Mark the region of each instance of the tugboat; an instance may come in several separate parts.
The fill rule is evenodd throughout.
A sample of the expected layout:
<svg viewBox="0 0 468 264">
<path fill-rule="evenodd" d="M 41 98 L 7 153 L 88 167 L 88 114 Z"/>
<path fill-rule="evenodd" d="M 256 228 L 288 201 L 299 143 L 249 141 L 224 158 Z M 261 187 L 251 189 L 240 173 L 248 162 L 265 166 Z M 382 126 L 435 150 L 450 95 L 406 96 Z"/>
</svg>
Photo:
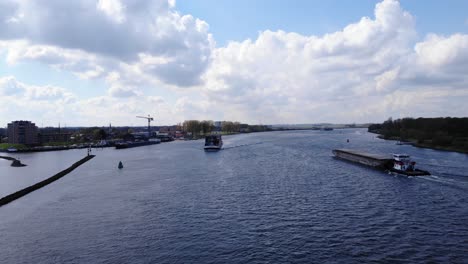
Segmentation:
<svg viewBox="0 0 468 264">
<path fill-rule="evenodd" d="M 416 162 L 415 162 L 411 160 L 409 155 L 405 154 L 393 154 L 393 165 L 389 169 L 390 172 L 392 172 L 409 176 L 417 176 L 429 175 L 431 174 L 427 171 L 421 170 L 415 168 Z"/>
<path fill-rule="evenodd" d="M 204 150 L 207 151 L 218 151 L 222 148 L 223 144 L 223 142 L 220 134 L 215 134 L 213 135 L 209 135 L 205 137 L 205 141 Z"/>
</svg>

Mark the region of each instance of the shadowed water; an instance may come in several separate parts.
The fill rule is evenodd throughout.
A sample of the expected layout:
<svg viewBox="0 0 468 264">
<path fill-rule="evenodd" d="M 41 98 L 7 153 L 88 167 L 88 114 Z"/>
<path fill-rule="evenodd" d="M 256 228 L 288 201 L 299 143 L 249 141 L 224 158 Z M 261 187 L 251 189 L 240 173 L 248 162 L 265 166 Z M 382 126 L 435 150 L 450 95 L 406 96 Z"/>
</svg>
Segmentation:
<svg viewBox="0 0 468 264">
<path fill-rule="evenodd" d="M 377 262 L 440 262 L 463 263 L 468 258 L 468 155 L 416 148 L 378 139 L 361 129 L 350 130 L 274 132 L 240 135 L 224 137 L 225 150 L 215 153 L 205 153 L 202 149 L 203 141 L 178 142 L 121 150 L 110 149 L 95 151 L 96 157 L 58 181 L 0 209 L 0 255 L 5 263 L 278 263 L 321 263 L 325 261 L 346 263 Z M 377 153 L 408 152 L 418 163 L 419 167 L 431 171 L 433 175 L 428 177 L 412 177 L 396 176 L 332 158 L 331 149 L 344 147 L 361 149 Z M 123 161 L 124 170 L 117 170 L 118 161 Z"/>
</svg>

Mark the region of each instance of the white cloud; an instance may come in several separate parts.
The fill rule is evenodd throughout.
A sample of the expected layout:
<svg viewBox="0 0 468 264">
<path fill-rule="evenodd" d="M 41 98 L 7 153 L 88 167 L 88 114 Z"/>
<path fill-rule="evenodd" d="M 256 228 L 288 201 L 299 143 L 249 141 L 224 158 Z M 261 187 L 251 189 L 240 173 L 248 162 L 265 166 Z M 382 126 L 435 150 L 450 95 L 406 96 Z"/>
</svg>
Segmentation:
<svg viewBox="0 0 468 264">
<path fill-rule="evenodd" d="M 139 0 L 122 2 L 118 0 L 80 1 L 49 0 L 45 6 L 40 0 L 26 1 L 8 0 L 0 5 L 6 11 L 0 11 L 0 41 L 8 42 L 8 59 L 10 63 L 20 60 L 39 60 L 44 63 L 54 65 L 65 65 L 75 70 L 78 75 L 85 78 L 99 76 L 102 69 L 115 70 L 116 61 L 143 68 L 145 73 L 162 82 L 179 86 L 192 86 L 200 83 L 200 77 L 209 64 L 209 59 L 214 42 L 208 31 L 208 24 L 189 15 L 180 15 L 174 8 L 174 1 L 160 0 Z M 165 58 L 165 64 L 142 61 L 141 54 L 156 58 Z M 85 69 L 74 69 L 76 63 Z M 90 56 L 93 65 L 81 65 L 90 63 Z M 16 23 L 7 22 L 12 20 Z"/>
<path fill-rule="evenodd" d="M 25 2 L 9 0 L 0 4 L 0 19 L 0 26 L 5 29 L 0 34 L 0 52 L 4 51 L 8 63 L 38 61 L 59 70 L 72 72 L 81 79 L 103 79 L 109 90 L 94 98 L 80 98 L 68 105 L 62 104 L 62 112 L 71 111 L 78 122 L 106 123 L 110 122 L 125 124 L 136 115 L 158 113 L 159 121 L 168 124 L 188 119 L 207 119 L 236 120 L 252 123 L 364 122 L 383 120 L 390 116 L 466 116 L 468 112 L 464 102 L 468 99 L 468 77 L 465 70 L 468 66 L 468 35 L 458 34 L 447 36 L 431 34 L 419 41 L 414 19 L 396 0 L 385 0 L 375 6 L 374 17 L 364 17 L 338 31 L 319 36 L 268 30 L 260 32 L 257 38 L 231 43 L 217 48 L 207 23 L 189 15 L 182 15 L 175 10 L 175 1 L 79 1 L 66 2 L 55 0 L 44 6 L 38 6 L 36 1 Z M 58 105 L 61 98 L 66 98 L 67 90 L 53 86 L 40 86 L 41 90 L 4 78 L 0 86 L 0 93 L 12 97 L 24 92 L 26 100 L 38 102 L 48 100 Z M 170 99 L 161 95 L 171 93 Z M 84 15 L 90 21 L 81 21 Z M 66 15 L 58 17 L 59 11 Z"/>
<path fill-rule="evenodd" d="M 25 89 L 22 84 L 18 83 L 13 76 L 8 76 L 6 77 L 0 77 L 0 95 L 5 96 L 11 96 L 19 94 L 25 91 Z"/>
<path fill-rule="evenodd" d="M 118 23 L 121 23 L 125 21 L 125 7 L 120 0 L 99 0 L 97 4 L 97 8 L 101 11 L 105 13 L 108 17 Z"/>
<path fill-rule="evenodd" d="M 416 44 L 415 51 L 421 64 L 426 66 L 439 68 L 446 66 L 454 65 L 458 67 L 468 66 L 468 35 L 456 34 L 449 37 L 444 37 L 432 34 L 427 37 L 425 41 Z"/>
<path fill-rule="evenodd" d="M 413 16 L 402 9 L 398 1 L 386 0 L 376 5 L 374 18 L 363 17 L 359 22 L 346 26 L 343 30 L 321 36 L 305 36 L 294 33 L 265 31 L 260 33 L 257 39 L 231 43 L 214 51 L 212 65 L 204 76 L 205 83 L 204 92 L 211 109 L 221 109 L 234 119 L 240 119 L 255 122 L 262 119 L 264 123 L 293 122 L 299 123 L 328 121 L 341 122 L 353 122 L 380 121 L 392 115 L 396 116 L 403 112 L 409 115 L 437 115 L 437 111 L 430 110 L 438 108 L 434 103 L 433 91 L 440 90 L 468 89 L 468 76 L 464 73 L 468 63 L 466 40 L 468 36 L 458 34 L 447 37 L 433 35 L 418 43 Z M 449 106 L 454 110 L 452 114 L 458 116 L 468 114 L 461 100 Z M 448 94 L 439 94 L 447 99 Z M 428 74 L 428 67 L 434 70 Z M 430 99 L 431 104 L 423 103 Z M 442 104 L 448 100 L 440 100 Z"/>
<path fill-rule="evenodd" d="M 26 102 L 31 101 L 56 101 L 61 100 L 64 102 L 69 102 L 75 99 L 74 95 L 63 88 L 49 85 L 43 86 L 28 85 L 21 82 L 17 81 L 15 77 L 11 76 L 7 76 L 5 77 L 0 77 L 0 94 L 7 96 L 12 97 L 18 101 L 22 101 Z"/>
<path fill-rule="evenodd" d="M 384 1 L 376 6 L 375 19 L 363 18 L 357 23 L 348 25 L 341 31 L 321 36 L 305 36 L 294 33 L 263 31 L 255 41 L 231 42 L 227 47 L 217 49 L 213 54 L 213 64 L 204 76 L 206 83 L 204 88 L 205 94 L 216 107 L 226 108 L 225 105 L 242 104 L 238 112 L 239 118 L 246 118 L 255 121 L 255 116 L 264 116 L 265 122 L 310 122 L 331 120 L 346 121 L 349 111 L 348 107 L 361 107 L 365 95 L 377 92 L 383 95 L 394 90 L 389 87 L 397 80 L 399 65 L 413 51 L 410 45 L 415 39 L 414 21 L 410 14 L 401 9 L 397 1 Z M 341 120 L 335 117 L 343 113 Z"/>
</svg>

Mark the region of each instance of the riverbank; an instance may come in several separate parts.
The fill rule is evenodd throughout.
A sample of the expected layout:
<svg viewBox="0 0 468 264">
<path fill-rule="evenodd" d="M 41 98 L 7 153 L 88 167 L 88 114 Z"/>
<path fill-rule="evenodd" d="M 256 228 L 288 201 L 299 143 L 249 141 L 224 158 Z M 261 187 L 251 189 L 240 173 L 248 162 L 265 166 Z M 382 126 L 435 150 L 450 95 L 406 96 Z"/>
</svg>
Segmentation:
<svg viewBox="0 0 468 264">
<path fill-rule="evenodd" d="M 460 153 L 468 154 L 468 150 L 455 146 L 445 146 L 435 145 L 428 142 L 424 143 L 419 142 L 415 139 L 403 139 L 400 137 L 386 137 L 383 135 L 376 132 L 370 131 L 369 132 L 371 133 L 378 134 L 378 138 L 386 140 L 395 141 L 397 145 L 399 143 L 397 142 L 402 142 L 401 145 L 411 145 L 415 147 L 422 148 L 438 150 L 443 151 L 457 152 Z"/>
</svg>

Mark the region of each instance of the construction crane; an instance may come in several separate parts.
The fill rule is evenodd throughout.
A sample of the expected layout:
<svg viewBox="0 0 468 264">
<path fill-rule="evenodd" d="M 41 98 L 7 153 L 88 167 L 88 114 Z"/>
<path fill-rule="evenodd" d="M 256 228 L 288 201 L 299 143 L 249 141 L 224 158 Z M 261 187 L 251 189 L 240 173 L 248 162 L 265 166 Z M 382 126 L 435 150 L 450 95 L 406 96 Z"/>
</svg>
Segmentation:
<svg viewBox="0 0 468 264">
<path fill-rule="evenodd" d="M 150 123 L 150 122 L 154 120 L 154 119 L 152 116 L 151 118 L 149 114 L 147 117 L 143 116 L 135 116 L 138 118 L 142 118 L 147 119 L 148 123 L 148 138 L 152 137 L 151 136 Z"/>
</svg>

